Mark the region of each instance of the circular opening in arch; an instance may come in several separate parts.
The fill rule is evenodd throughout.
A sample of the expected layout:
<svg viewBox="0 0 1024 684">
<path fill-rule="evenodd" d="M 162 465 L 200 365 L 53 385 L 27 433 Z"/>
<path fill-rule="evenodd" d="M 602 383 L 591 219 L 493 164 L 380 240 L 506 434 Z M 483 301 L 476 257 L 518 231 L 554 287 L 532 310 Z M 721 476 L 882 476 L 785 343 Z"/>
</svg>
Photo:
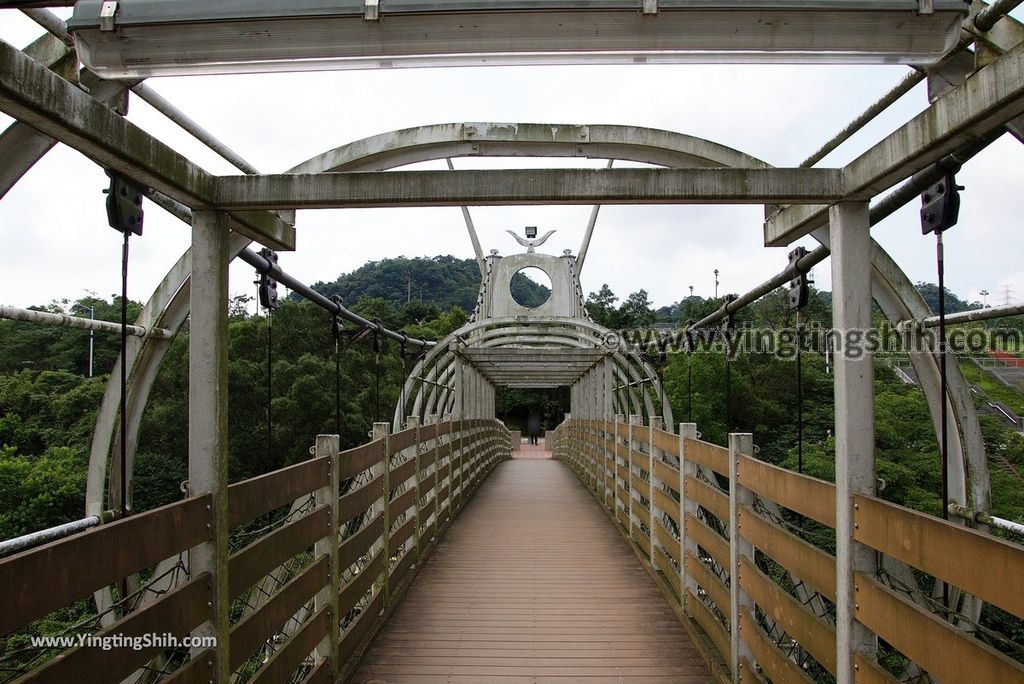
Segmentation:
<svg viewBox="0 0 1024 684">
<path fill-rule="evenodd" d="M 526 308 L 537 308 L 547 302 L 551 295 L 551 280 L 548 274 L 540 268 L 531 266 L 521 269 L 514 274 L 511 280 L 510 289 L 512 297 L 517 304 Z"/>
</svg>

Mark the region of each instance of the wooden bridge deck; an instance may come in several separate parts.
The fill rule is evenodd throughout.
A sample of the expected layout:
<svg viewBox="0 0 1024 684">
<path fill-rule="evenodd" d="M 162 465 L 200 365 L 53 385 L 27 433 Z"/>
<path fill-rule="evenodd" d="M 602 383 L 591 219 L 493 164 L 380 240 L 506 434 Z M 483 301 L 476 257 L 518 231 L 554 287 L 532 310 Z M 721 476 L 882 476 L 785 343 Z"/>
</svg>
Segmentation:
<svg viewBox="0 0 1024 684">
<path fill-rule="evenodd" d="M 563 463 L 533 458 L 502 462 L 467 505 L 416 579 L 364 660 L 353 680 L 362 684 L 428 682 L 517 684 L 522 683 L 617 682 L 694 684 L 712 682 L 707 666 L 630 548 L 582 484 Z"/>
</svg>

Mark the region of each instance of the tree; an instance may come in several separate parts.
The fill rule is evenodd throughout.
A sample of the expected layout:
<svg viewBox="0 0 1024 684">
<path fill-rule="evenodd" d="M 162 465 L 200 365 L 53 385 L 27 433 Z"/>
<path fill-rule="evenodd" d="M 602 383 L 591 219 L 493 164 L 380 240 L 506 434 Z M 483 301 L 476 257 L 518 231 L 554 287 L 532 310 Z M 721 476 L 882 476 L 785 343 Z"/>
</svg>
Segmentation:
<svg viewBox="0 0 1024 684">
<path fill-rule="evenodd" d="M 642 289 L 637 292 L 630 294 L 620 307 L 618 312 L 619 316 L 618 326 L 627 329 L 636 329 L 649 327 L 655 323 L 657 317 L 653 310 L 646 290 Z"/>
<path fill-rule="evenodd" d="M 618 298 L 610 289 L 607 283 L 603 284 L 598 292 L 591 292 L 588 296 L 585 303 L 585 307 L 592 320 L 598 324 L 613 329 L 616 325 L 615 317 L 616 313 L 614 306 Z"/>
<path fill-rule="evenodd" d="M 932 312 L 937 314 L 939 310 L 939 291 L 937 285 L 920 281 L 915 284 L 915 288 L 925 300 Z M 945 288 L 945 309 L 946 313 L 956 313 L 973 308 L 981 308 L 979 304 L 970 305 L 960 298 L 947 288 Z"/>
</svg>

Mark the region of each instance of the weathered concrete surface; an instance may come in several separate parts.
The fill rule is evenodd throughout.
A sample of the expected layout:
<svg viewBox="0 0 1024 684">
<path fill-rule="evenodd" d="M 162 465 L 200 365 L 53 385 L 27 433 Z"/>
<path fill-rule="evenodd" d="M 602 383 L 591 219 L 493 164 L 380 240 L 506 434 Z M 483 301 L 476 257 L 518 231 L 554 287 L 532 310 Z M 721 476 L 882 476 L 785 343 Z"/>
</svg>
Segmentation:
<svg viewBox="0 0 1024 684">
<path fill-rule="evenodd" d="M 8 44 L 0 40 L 0 110 L 30 126 L 40 133 L 71 146 L 102 165 L 117 170 L 139 183 L 157 190 L 190 207 L 210 207 L 216 187 L 216 178 L 44 66 Z M 245 212 L 232 215 L 232 228 L 256 241 L 278 249 L 294 249 L 295 227 L 266 212 Z"/>
<path fill-rule="evenodd" d="M 1024 114 L 1024 44 L 1017 47 L 936 101 L 933 105 L 854 160 L 842 170 L 844 199 L 869 198 L 975 141 L 994 129 Z M 808 205 L 785 208 L 767 219 L 764 228 L 764 241 L 767 246 L 784 246 L 827 223 L 828 207 Z"/>
<path fill-rule="evenodd" d="M 634 168 L 628 169 L 531 169 L 451 171 L 399 171 L 387 173 L 335 173 L 312 175 L 227 176 L 218 179 L 213 203 L 227 210 L 424 206 L 562 204 L 660 204 L 818 203 L 835 201 L 845 195 L 840 172 L 834 169 L 745 169 L 723 168 L 687 169 Z"/>
</svg>

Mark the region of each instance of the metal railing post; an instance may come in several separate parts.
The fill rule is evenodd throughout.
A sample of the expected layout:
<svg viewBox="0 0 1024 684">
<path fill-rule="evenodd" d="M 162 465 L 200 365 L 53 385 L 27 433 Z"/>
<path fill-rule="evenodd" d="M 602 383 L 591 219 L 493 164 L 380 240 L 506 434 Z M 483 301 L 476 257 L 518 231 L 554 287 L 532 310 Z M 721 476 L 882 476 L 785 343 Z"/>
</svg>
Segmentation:
<svg viewBox="0 0 1024 684">
<path fill-rule="evenodd" d="M 652 567 L 656 567 L 655 560 L 657 541 L 654 527 L 655 523 L 655 500 L 654 496 L 655 486 L 655 478 L 654 469 L 655 455 L 654 434 L 656 429 L 660 429 L 663 423 L 662 416 L 652 416 L 649 421 L 648 434 L 648 445 L 649 503 L 649 524 L 650 560 Z"/>
<path fill-rule="evenodd" d="M 742 658 L 753 664 L 754 657 L 740 630 L 740 611 L 747 612 L 752 619 L 754 612 L 754 601 L 741 586 L 741 558 L 745 556 L 752 563 L 754 558 L 753 545 L 742 537 L 739 527 L 739 510 L 741 506 L 752 506 L 754 502 L 752 492 L 741 486 L 738 481 L 739 459 L 740 454 L 753 455 L 753 436 L 748 433 L 730 433 L 729 438 L 730 489 L 729 494 L 730 517 L 729 522 L 730 571 L 730 666 L 734 682 L 739 682 L 740 665 Z"/>
<path fill-rule="evenodd" d="M 389 434 L 390 424 L 386 422 L 374 422 L 372 436 L 374 441 L 382 440 L 383 453 L 382 468 L 383 487 L 382 540 L 383 549 L 382 578 L 383 606 L 387 607 L 390 602 L 390 504 L 391 499 L 390 488 L 390 441 Z"/>
<path fill-rule="evenodd" d="M 448 526 L 452 521 L 454 516 L 455 474 L 454 466 L 455 454 L 455 443 L 458 432 L 457 424 L 461 426 L 461 421 L 451 420 L 447 444 L 448 460 L 448 499 L 447 503 L 448 513 L 446 523 Z"/>
<path fill-rule="evenodd" d="M 434 450 L 433 466 L 434 485 L 433 483 L 434 499 L 433 513 L 434 517 L 434 531 L 431 539 L 427 542 L 433 542 L 437 537 L 440 526 L 441 514 L 441 502 L 438 495 L 442 486 L 442 482 L 441 477 L 443 461 L 440 452 L 440 440 L 438 424 L 439 420 L 438 414 L 428 414 L 426 417 L 426 422 L 430 430 L 430 449 Z"/>
<path fill-rule="evenodd" d="M 615 418 L 614 431 L 612 437 L 613 449 L 612 454 L 614 477 L 614 488 L 612 494 L 611 510 L 618 521 L 617 509 L 618 510 L 618 486 L 619 475 L 618 448 L 620 441 L 618 434 L 618 426 L 625 422 L 625 415 L 616 413 Z M 628 483 L 623 482 L 623 491 Z M 628 514 L 628 505 L 625 508 Z"/>
<path fill-rule="evenodd" d="M 678 489 L 680 496 L 679 508 L 680 534 L 681 539 L 680 552 L 680 566 L 682 594 L 680 598 L 684 611 L 688 613 L 686 602 L 687 590 L 697 597 L 697 586 L 696 582 L 686 569 L 688 555 L 696 560 L 699 556 L 696 542 L 687 533 L 687 515 L 697 516 L 697 504 L 687 496 L 686 482 L 687 478 L 697 478 L 697 468 L 695 463 L 687 459 L 686 450 L 686 440 L 697 440 L 697 427 L 695 423 L 679 423 L 679 474 L 680 480 Z"/>
<path fill-rule="evenodd" d="M 602 456 L 604 480 L 603 481 L 603 493 L 602 502 L 606 509 L 609 507 L 609 496 L 612 496 L 612 512 L 614 512 L 614 489 L 610 490 L 608 486 L 608 479 L 611 474 L 614 482 L 614 466 L 609 464 L 614 458 L 614 449 L 609 454 L 609 428 L 614 429 L 614 423 L 606 413 L 602 420 L 601 450 Z M 614 448 L 614 441 L 612 445 Z"/>
<path fill-rule="evenodd" d="M 416 432 L 414 457 L 415 461 L 415 469 L 414 484 L 415 488 L 414 511 L 414 557 L 417 564 L 419 563 L 421 551 L 421 509 L 422 505 L 421 478 L 421 454 L 423 450 L 420 420 L 418 416 L 408 416 L 406 422 L 407 426 L 415 428 Z"/>
<path fill-rule="evenodd" d="M 336 681 L 340 676 L 341 663 L 337 660 L 340 641 L 340 629 L 339 598 L 341 587 L 341 575 L 339 551 L 339 520 L 338 501 L 340 490 L 339 465 L 340 441 L 339 435 L 318 435 L 316 439 L 315 458 L 328 457 L 328 471 L 327 484 L 315 492 L 316 507 L 330 506 L 331 510 L 328 536 L 316 542 L 314 553 L 316 559 L 328 557 L 329 583 L 316 594 L 314 605 L 314 614 L 327 607 L 330 620 L 327 635 L 316 648 L 317 659 L 325 659 L 329 661 L 331 681 Z"/>
<path fill-rule="evenodd" d="M 627 445 L 628 443 L 626 468 L 628 477 L 626 484 L 628 488 L 628 500 L 629 504 L 627 530 L 629 538 L 635 541 L 633 533 L 634 503 L 634 497 L 632 477 L 633 477 L 633 456 L 635 440 L 633 439 L 635 426 L 643 426 L 643 420 L 642 415 L 632 413 L 629 417 L 629 428 L 627 438 Z"/>
</svg>

